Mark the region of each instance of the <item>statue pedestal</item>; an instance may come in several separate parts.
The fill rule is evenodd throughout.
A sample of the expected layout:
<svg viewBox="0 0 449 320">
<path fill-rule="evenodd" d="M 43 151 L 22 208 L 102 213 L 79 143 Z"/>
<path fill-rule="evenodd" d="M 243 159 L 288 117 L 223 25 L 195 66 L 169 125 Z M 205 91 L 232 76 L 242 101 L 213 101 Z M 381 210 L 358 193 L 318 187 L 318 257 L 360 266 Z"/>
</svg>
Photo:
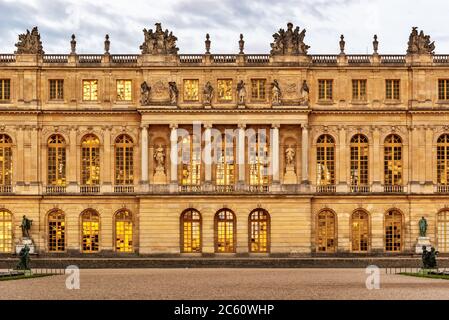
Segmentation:
<svg viewBox="0 0 449 320">
<path fill-rule="evenodd" d="M 153 183 L 156 184 L 166 184 L 167 182 L 167 178 L 165 172 L 164 173 L 164 168 L 156 168 L 156 171 L 153 177 Z"/>
<path fill-rule="evenodd" d="M 246 107 L 247 106 L 243 103 L 244 104 L 239 103 L 237 106 L 238 109 L 245 109 Z"/>
<path fill-rule="evenodd" d="M 291 166 L 287 166 L 286 168 L 286 172 L 284 175 L 283 183 L 286 184 L 297 184 L 297 177 L 293 167 Z"/>
<path fill-rule="evenodd" d="M 36 253 L 35 246 L 32 239 L 30 238 L 25 237 L 21 239 L 21 244 L 17 244 L 16 247 L 16 254 L 19 254 L 22 248 L 26 247 L 24 246 L 26 245 L 28 246 L 30 250 L 29 252 L 30 254 L 34 254 Z"/>
<path fill-rule="evenodd" d="M 415 252 L 418 254 L 422 254 L 423 252 L 422 247 L 425 246 L 427 247 L 425 248 L 429 251 L 431 247 L 430 237 L 419 237 L 418 236 L 417 241 L 415 248 Z"/>
</svg>

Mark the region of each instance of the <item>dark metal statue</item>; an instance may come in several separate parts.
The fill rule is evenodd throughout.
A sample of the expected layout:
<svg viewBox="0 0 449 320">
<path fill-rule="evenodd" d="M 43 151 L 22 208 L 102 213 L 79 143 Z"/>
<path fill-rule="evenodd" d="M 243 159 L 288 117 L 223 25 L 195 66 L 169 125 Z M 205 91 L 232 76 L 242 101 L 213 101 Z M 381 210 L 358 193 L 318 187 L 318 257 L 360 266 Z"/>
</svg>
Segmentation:
<svg viewBox="0 0 449 320">
<path fill-rule="evenodd" d="M 30 248 L 27 246 L 29 245 L 26 245 L 20 250 L 19 255 L 20 260 L 16 267 L 17 270 L 30 270 L 29 264 L 30 260 L 29 256 Z"/>
<path fill-rule="evenodd" d="M 436 251 L 434 247 L 431 247 L 431 250 L 429 251 L 428 252 L 426 246 L 423 246 L 422 249 L 422 258 L 423 268 L 426 269 L 433 269 L 437 267 L 437 263 L 436 258 L 439 253 L 440 252 Z"/>
<path fill-rule="evenodd" d="M 428 223 L 427 225 L 427 221 L 423 216 L 419 222 L 419 231 L 420 237 L 426 237 L 427 229 Z"/>
<path fill-rule="evenodd" d="M 21 225 L 22 233 L 22 237 L 26 238 L 30 238 L 29 230 L 31 229 L 32 224 L 32 220 L 28 219 L 24 214 Z"/>
</svg>

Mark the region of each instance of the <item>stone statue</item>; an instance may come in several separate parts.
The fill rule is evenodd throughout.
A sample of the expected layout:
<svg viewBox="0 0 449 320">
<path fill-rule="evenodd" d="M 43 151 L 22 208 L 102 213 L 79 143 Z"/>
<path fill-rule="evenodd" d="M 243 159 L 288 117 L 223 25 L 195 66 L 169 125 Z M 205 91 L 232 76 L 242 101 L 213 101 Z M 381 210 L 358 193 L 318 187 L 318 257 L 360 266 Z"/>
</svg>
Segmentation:
<svg viewBox="0 0 449 320">
<path fill-rule="evenodd" d="M 344 36 L 343 33 L 340 37 L 340 43 L 339 41 L 340 50 L 340 54 L 345 54 L 345 45 Z"/>
<path fill-rule="evenodd" d="M 278 80 L 274 80 L 271 85 L 272 97 L 272 104 L 275 105 L 280 105 L 281 103 L 281 90 L 278 82 L 276 81 Z"/>
<path fill-rule="evenodd" d="M 290 145 L 285 151 L 285 157 L 286 167 L 294 167 L 295 162 L 296 152 Z"/>
<path fill-rule="evenodd" d="M 31 32 L 27 29 L 26 34 L 20 34 L 18 43 L 14 44 L 17 48 L 14 54 L 36 54 L 43 55 L 44 53 L 42 43 L 40 39 L 40 35 L 37 27 L 34 27 Z"/>
<path fill-rule="evenodd" d="M 32 224 L 32 220 L 28 219 L 24 214 L 21 225 L 22 233 L 22 237 L 26 238 L 30 238 L 29 230 L 31 229 Z"/>
<path fill-rule="evenodd" d="M 426 237 L 427 229 L 427 227 L 428 225 L 426 220 L 423 216 L 419 222 L 419 231 L 420 237 Z"/>
<path fill-rule="evenodd" d="M 164 172 L 165 170 L 165 152 L 164 148 L 160 145 L 156 148 L 154 155 L 154 157 L 156 165 L 156 170 L 157 172 L 161 171 Z"/>
<path fill-rule="evenodd" d="M 19 254 L 19 258 L 20 260 L 16 267 L 16 270 L 30 270 L 29 263 L 30 259 L 29 256 L 30 248 L 26 245 L 20 250 Z"/>
<path fill-rule="evenodd" d="M 168 30 L 163 31 L 160 23 L 156 23 L 156 29 L 154 33 L 152 29 L 148 30 L 146 29 L 143 30 L 144 34 L 144 42 L 140 47 L 142 54 L 165 55 L 176 55 L 179 49 L 176 46 L 177 37 L 175 37 L 171 31 L 169 34 Z"/>
<path fill-rule="evenodd" d="M 210 82 L 208 81 L 205 85 L 203 90 L 204 102 L 205 104 L 210 105 L 212 101 L 214 94 L 214 90 Z"/>
<path fill-rule="evenodd" d="M 246 91 L 245 84 L 243 80 L 241 80 L 237 85 L 237 86 L 238 104 L 242 105 L 245 104 L 246 95 Z"/>
<path fill-rule="evenodd" d="M 306 80 L 304 80 L 301 89 L 301 95 L 300 104 L 303 105 L 308 105 L 309 101 L 309 88 L 307 84 Z"/>
<path fill-rule="evenodd" d="M 104 47 L 104 49 L 105 55 L 109 55 L 110 47 L 110 43 L 109 36 L 107 33 L 105 36 Z"/>
<path fill-rule="evenodd" d="M 378 46 L 379 44 L 377 35 L 375 33 L 373 43 L 373 50 L 374 54 L 378 54 Z"/>
<path fill-rule="evenodd" d="M 439 253 L 440 252 L 436 251 L 434 247 L 431 247 L 431 250 L 429 251 L 428 252 L 426 246 L 423 246 L 422 249 L 422 260 L 423 268 L 426 269 L 432 269 L 437 267 L 437 262 L 436 258 Z"/>
<path fill-rule="evenodd" d="M 287 31 L 281 28 L 277 33 L 273 34 L 274 41 L 271 45 L 271 54 L 274 55 L 299 55 L 297 54 L 305 55 L 310 47 L 304 43 L 304 39 L 306 31 L 304 28 L 300 33 L 299 31 L 299 27 L 296 27 L 293 31 L 293 24 L 288 22 L 287 27 Z"/>
<path fill-rule="evenodd" d="M 179 91 L 177 88 L 176 83 L 177 82 L 169 82 L 169 89 L 170 103 L 172 104 L 176 104 L 178 99 Z"/>
<path fill-rule="evenodd" d="M 141 97 L 140 102 L 142 106 L 146 106 L 150 105 L 150 96 L 151 88 L 147 83 L 145 80 L 141 85 Z"/>
<path fill-rule="evenodd" d="M 418 33 L 417 27 L 413 27 L 411 33 L 409 37 L 407 54 L 434 54 L 435 47 L 435 43 L 430 41 L 430 37 L 429 35 L 425 35 L 423 31 L 421 30 L 419 34 Z"/>
<path fill-rule="evenodd" d="M 76 39 L 75 34 L 72 34 L 70 43 L 71 45 L 71 55 L 77 54 L 76 53 Z"/>
</svg>

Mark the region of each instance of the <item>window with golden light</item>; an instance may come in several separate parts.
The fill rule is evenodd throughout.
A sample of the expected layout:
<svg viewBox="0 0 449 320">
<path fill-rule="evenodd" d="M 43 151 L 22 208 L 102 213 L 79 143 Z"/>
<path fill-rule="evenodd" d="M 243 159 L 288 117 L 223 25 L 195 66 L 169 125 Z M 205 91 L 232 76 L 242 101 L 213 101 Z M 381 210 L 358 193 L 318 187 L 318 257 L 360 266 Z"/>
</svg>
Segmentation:
<svg viewBox="0 0 449 320">
<path fill-rule="evenodd" d="M 249 145 L 248 153 L 250 186 L 264 187 L 269 185 L 269 167 L 270 163 L 269 158 L 269 142 L 267 137 L 266 130 L 259 131 L 259 132 L 255 134 L 250 136 L 248 141 Z"/>
<path fill-rule="evenodd" d="M 65 215 L 61 210 L 56 210 L 48 214 L 48 251 L 53 252 L 65 252 L 65 234 L 66 230 L 65 219 Z"/>
<path fill-rule="evenodd" d="M 366 101 L 367 97 L 366 92 L 366 88 L 367 80 L 352 80 L 352 99 L 356 101 Z"/>
<path fill-rule="evenodd" d="M 2 209 L 0 211 L 0 253 L 12 253 L 13 237 L 12 233 L 13 229 L 13 219 L 12 215 L 9 211 Z"/>
<path fill-rule="evenodd" d="M 351 180 L 351 185 L 355 186 L 366 185 L 368 184 L 368 163 L 369 151 L 368 140 L 366 136 L 359 134 L 351 138 L 350 149 L 351 157 L 350 162 L 351 162 L 350 166 L 351 174 L 350 178 Z"/>
<path fill-rule="evenodd" d="M 100 231 L 100 219 L 99 215 L 96 211 L 92 210 L 85 210 L 81 215 L 82 239 L 81 238 L 82 244 L 82 253 L 91 253 L 98 252 L 100 243 L 99 239 Z"/>
<path fill-rule="evenodd" d="M 12 185 L 12 144 L 13 146 L 12 139 L 8 135 L 4 134 L 0 134 L 0 186 L 8 186 Z"/>
<path fill-rule="evenodd" d="M 47 144 L 48 148 L 47 152 L 48 154 L 47 164 L 48 168 L 47 173 L 47 177 L 48 185 L 59 186 L 66 186 L 66 143 L 64 138 L 60 135 L 56 134 L 51 136 L 48 140 Z"/>
<path fill-rule="evenodd" d="M 385 140 L 384 145 L 384 181 L 385 185 L 402 185 L 402 170 L 403 166 L 402 159 L 402 139 L 397 135 L 392 134 L 388 136 Z"/>
<path fill-rule="evenodd" d="M 118 80 L 117 79 L 116 84 L 117 101 L 132 101 L 132 80 Z"/>
<path fill-rule="evenodd" d="M 318 80 L 318 99 L 321 100 L 327 100 L 329 101 L 333 99 L 333 80 Z"/>
<path fill-rule="evenodd" d="M 317 218 L 316 243 L 318 253 L 319 252 L 332 253 L 336 251 L 336 219 L 335 215 L 332 211 L 328 210 L 324 210 L 317 214 Z"/>
<path fill-rule="evenodd" d="M 202 224 L 201 214 L 196 210 L 192 209 L 188 209 L 181 214 L 181 252 L 186 253 L 201 253 L 201 230 Z"/>
<path fill-rule="evenodd" d="M 99 138 L 91 134 L 84 137 L 82 141 L 81 152 L 81 180 L 82 185 L 100 185 L 100 143 Z"/>
<path fill-rule="evenodd" d="M 215 176 L 216 185 L 221 186 L 233 186 L 235 183 L 236 167 L 235 163 L 236 155 L 236 143 L 233 135 L 225 134 L 221 134 L 221 140 L 217 143 L 221 146 L 216 148 L 217 153 L 216 158 L 216 178 Z"/>
<path fill-rule="evenodd" d="M 115 248 L 116 252 L 130 253 L 133 252 L 133 222 L 132 215 L 130 211 L 124 209 L 120 211 L 115 214 Z"/>
<path fill-rule="evenodd" d="M 195 135 L 185 135 L 181 141 L 180 149 L 181 155 L 181 175 L 182 173 L 181 181 L 181 185 L 186 186 L 199 186 L 201 183 L 201 138 Z"/>
<path fill-rule="evenodd" d="M 115 143 L 115 185 L 134 185 L 134 163 L 133 154 L 134 144 L 132 138 L 126 134 L 122 134 L 116 138 Z"/>
<path fill-rule="evenodd" d="M 53 80 L 49 80 L 49 85 L 50 91 L 49 89 L 50 96 L 50 100 L 63 100 L 64 98 L 64 80 L 60 79 L 51 79 Z"/>
<path fill-rule="evenodd" d="M 438 99 L 441 100 L 449 100 L 449 79 L 439 79 L 438 82 Z"/>
<path fill-rule="evenodd" d="M 448 185 L 449 183 L 448 178 L 449 180 L 449 134 L 444 134 L 438 138 L 437 143 L 437 180 L 438 184 L 443 185 Z"/>
<path fill-rule="evenodd" d="M 231 101 L 233 97 L 233 93 L 232 86 L 233 82 L 232 79 L 219 79 L 217 84 L 218 90 L 218 99 L 222 101 Z"/>
<path fill-rule="evenodd" d="M 270 236 L 270 217 L 269 213 L 265 210 L 261 209 L 257 209 L 250 213 L 249 218 L 249 248 L 250 252 L 259 253 L 264 253 L 269 252 L 270 248 L 269 238 Z"/>
<path fill-rule="evenodd" d="M 317 172 L 317 185 L 335 185 L 335 142 L 332 136 L 328 135 L 323 135 L 318 138 L 317 143 L 316 158 Z"/>
<path fill-rule="evenodd" d="M 265 100 L 266 96 L 266 79 L 252 79 L 251 82 L 251 96 L 253 100 Z"/>
<path fill-rule="evenodd" d="M 235 252 L 235 246 L 236 224 L 236 220 L 235 216 L 233 212 L 227 209 L 223 209 L 216 213 L 215 218 L 215 252 L 220 253 L 231 253 Z"/>
<path fill-rule="evenodd" d="M 400 80 L 394 79 L 393 80 L 389 79 L 387 80 L 386 81 L 386 99 L 389 100 L 399 100 L 400 98 Z"/>
<path fill-rule="evenodd" d="M 390 252 L 400 252 L 402 247 L 402 213 L 396 210 L 391 210 L 386 213 L 385 218 L 385 251 Z"/>
<path fill-rule="evenodd" d="M 97 101 L 98 99 L 98 80 L 83 80 L 83 100 L 86 101 Z"/>
<path fill-rule="evenodd" d="M 11 86 L 10 79 L 0 79 L 0 101 L 9 101 L 11 96 Z"/>
<path fill-rule="evenodd" d="M 187 79 L 183 81 L 183 85 L 184 101 L 198 101 L 199 99 L 199 80 L 197 79 Z"/>
<path fill-rule="evenodd" d="M 442 210 L 444 211 L 440 211 L 437 215 L 437 250 L 442 253 L 448 253 L 449 251 L 449 210 Z"/>
<path fill-rule="evenodd" d="M 367 252 L 369 248 L 369 217 L 368 213 L 363 210 L 358 210 L 353 212 L 351 221 L 352 229 L 352 252 Z"/>
</svg>

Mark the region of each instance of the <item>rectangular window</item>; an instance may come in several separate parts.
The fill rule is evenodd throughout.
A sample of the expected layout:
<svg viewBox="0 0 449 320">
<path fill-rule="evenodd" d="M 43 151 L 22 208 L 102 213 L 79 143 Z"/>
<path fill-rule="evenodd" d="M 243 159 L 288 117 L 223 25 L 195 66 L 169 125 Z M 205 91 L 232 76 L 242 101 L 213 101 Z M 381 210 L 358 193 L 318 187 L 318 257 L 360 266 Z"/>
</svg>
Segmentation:
<svg viewBox="0 0 449 320">
<path fill-rule="evenodd" d="M 386 99 L 389 100 L 399 100 L 400 98 L 400 80 L 386 80 Z"/>
<path fill-rule="evenodd" d="M 221 79 L 219 80 L 218 81 L 218 99 L 224 101 L 231 101 L 232 99 L 232 85 L 233 81 L 230 79 Z"/>
<path fill-rule="evenodd" d="M 10 79 L 0 79 L 0 101 L 6 101 L 10 100 Z"/>
<path fill-rule="evenodd" d="M 83 100 L 86 101 L 97 101 L 98 99 L 98 81 L 96 80 L 83 80 Z"/>
<path fill-rule="evenodd" d="M 56 80 L 49 80 L 50 88 L 50 100 L 63 100 L 64 96 L 63 95 L 63 88 L 64 80 L 58 79 Z"/>
<path fill-rule="evenodd" d="M 352 80 L 352 93 L 353 91 L 352 99 L 358 101 L 366 101 L 367 98 L 366 93 L 366 88 L 367 80 Z"/>
<path fill-rule="evenodd" d="M 319 88 L 319 100 L 332 100 L 333 88 L 333 80 L 318 80 Z"/>
<path fill-rule="evenodd" d="M 184 81 L 184 101 L 198 101 L 199 99 L 199 80 L 197 79 L 187 79 L 185 80 Z"/>
<path fill-rule="evenodd" d="M 449 100 L 449 79 L 439 79 L 438 82 L 438 99 L 441 100 Z"/>
<path fill-rule="evenodd" d="M 265 94 L 266 80 L 264 79 L 252 79 L 251 82 L 251 95 L 252 99 L 257 100 L 264 100 L 265 98 Z"/>
<path fill-rule="evenodd" d="M 117 80 L 116 84 L 117 100 L 118 101 L 131 101 L 132 99 L 132 81 L 130 80 Z"/>
</svg>

